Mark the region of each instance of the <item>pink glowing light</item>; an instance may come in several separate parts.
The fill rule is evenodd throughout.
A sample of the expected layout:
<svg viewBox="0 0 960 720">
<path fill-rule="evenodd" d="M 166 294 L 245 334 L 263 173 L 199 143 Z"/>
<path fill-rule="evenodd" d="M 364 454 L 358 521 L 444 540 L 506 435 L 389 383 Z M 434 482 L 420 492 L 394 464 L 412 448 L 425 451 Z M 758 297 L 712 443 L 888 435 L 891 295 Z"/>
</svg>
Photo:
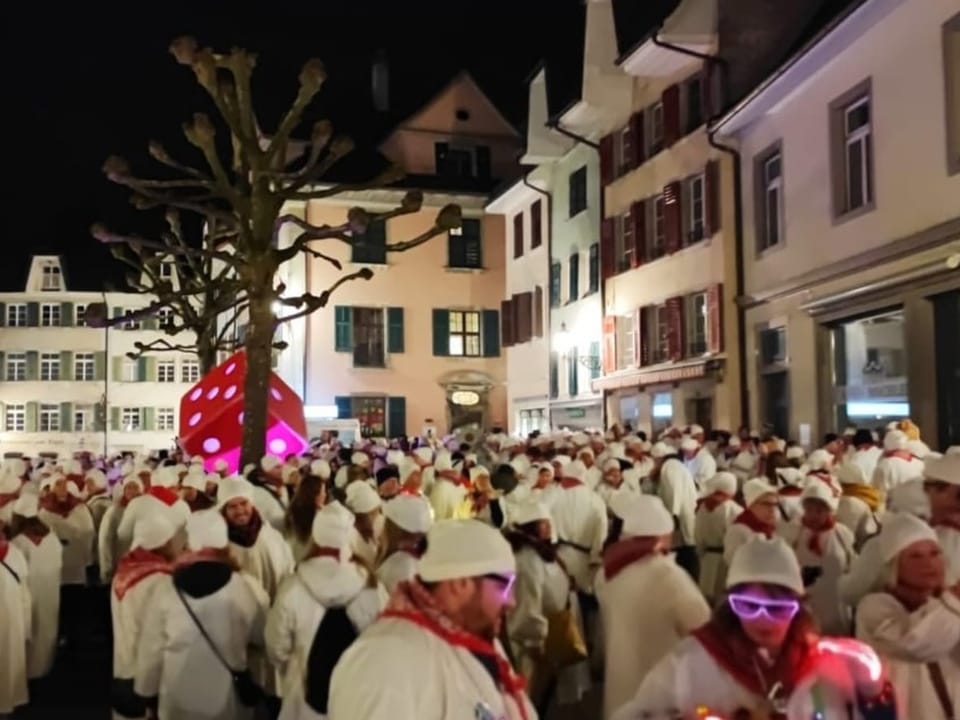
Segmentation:
<svg viewBox="0 0 960 720">
<path fill-rule="evenodd" d="M 225 371 L 225 375 L 229 376 L 230 375 L 235 371 L 237 366 L 236 363 L 231 363 L 226 367 Z"/>
<path fill-rule="evenodd" d="M 219 392 L 219 386 L 214 386 L 208 391 L 206 396 L 208 400 L 213 400 L 218 396 Z"/>
<path fill-rule="evenodd" d="M 196 412 L 189 418 L 188 423 L 189 426 L 192 427 L 196 426 L 202 418 L 202 413 Z"/>
<path fill-rule="evenodd" d="M 280 392 L 275 388 L 271 388 L 270 392 L 274 399 L 278 401 L 282 400 L 282 396 Z"/>
<path fill-rule="evenodd" d="M 203 442 L 203 448 L 204 452 L 209 453 L 214 453 L 220 450 L 221 444 L 220 440 L 211 436 L 210 438 L 206 438 Z"/>
<path fill-rule="evenodd" d="M 225 390 L 224 395 L 224 399 L 228 400 L 232 398 L 236 394 L 237 390 L 237 385 L 231 385 Z"/>
<path fill-rule="evenodd" d="M 192 391 L 189 397 L 191 401 L 197 401 L 201 396 L 203 392 L 202 388 L 199 387 Z"/>
<path fill-rule="evenodd" d="M 276 438 L 270 442 L 269 446 L 270 452 L 278 456 L 282 455 L 287 450 L 286 442 L 281 438 Z"/>
<path fill-rule="evenodd" d="M 822 652 L 837 654 L 847 657 L 859 663 L 867 669 L 871 681 L 876 682 L 881 678 L 883 670 L 882 662 L 872 648 L 865 644 L 849 638 L 823 638 L 818 643 L 818 649 Z"/>
</svg>

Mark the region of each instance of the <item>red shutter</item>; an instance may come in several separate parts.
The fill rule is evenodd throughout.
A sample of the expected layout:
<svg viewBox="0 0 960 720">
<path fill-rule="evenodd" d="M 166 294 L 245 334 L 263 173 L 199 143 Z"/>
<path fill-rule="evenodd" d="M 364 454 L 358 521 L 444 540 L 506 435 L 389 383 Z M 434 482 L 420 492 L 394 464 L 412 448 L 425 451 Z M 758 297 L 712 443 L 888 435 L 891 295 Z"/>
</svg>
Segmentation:
<svg viewBox="0 0 960 720">
<path fill-rule="evenodd" d="M 705 229 L 708 238 L 720 230 L 721 226 L 720 187 L 720 168 L 718 160 L 714 159 L 707 163 L 704 175 L 704 183 Z"/>
<path fill-rule="evenodd" d="M 671 254 L 680 250 L 682 246 L 682 190 L 680 182 L 674 182 L 664 187 L 663 195 L 664 199 L 664 213 L 666 253 Z"/>
<path fill-rule="evenodd" d="M 707 61 L 704 66 L 700 76 L 701 96 L 701 110 L 702 116 L 705 122 L 709 122 L 712 118 L 713 114 L 713 86 L 714 67 L 715 63 Z"/>
<path fill-rule="evenodd" d="M 680 89 L 678 84 L 674 84 L 665 89 L 662 95 L 663 117 L 664 126 L 663 139 L 665 148 L 672 146 L 681 136 L 680 107 Z"/>
<path fill-rule="evenodd" d="M 642 163 L 644 159 L 645 142 L 644 131 L 644 116 L 643 111 L 639 111 L 632 116 L 630 120 L 631 144 L 631 151 L 630 166 L 633 168 L 639 167 Z"/>
<path fill-rule="evenodd" d="M 707 348 L 709 353 L 717 354 L 723 352 L 723 284 L 716 284 L 709 287 L 707 291 Z"/>
<path fill-rule="evenodd" d="M 610 374 L 616 371 L 617 364 L 616 341 L 616 316 L 605 316 L 603 320 L 603 353 L 602 365 L 604 374 Z"/>
<path fill-rule="evenodd" d="M 544 298 L 542 286 L 536 286 L 534 291 L 533 326 L 533 336 L 539 338 L 543 337 L 544 331 Z"/>
<path fill-rule="evenodd" d="M 600 170 L 601 184 L 604 186 L 610 183 L 614 178 L 614 148 L 613 144 L 614 140 L 613 135 L 605 135 L 600 142 Z"/>
<path fill-rule="evenodd" d="M 615 274 L 615 253 L 614 230 L 614 218 L 607 218 L 602 221 L 601 228 L 601 237 L 600 256 L 602 269 L 601 273 L 603 281 Z"/>
<path fill-rule="evenodd" d="M 631 214 L 632 234 L 634 246 L 634 250 L 631 263 L 632 268 L 643 264 L 645 259 L 646 243 L 646 201 L 640 200 L 633 203 L 631 207 Z"/>
<path fill-rule="evenodd" d="M 501 343 L 504 347 L 508 347 L 514 345 L 514 332 L 512 310 L 511 306 L 512 304 L 510 300 L 501 301 Z"/>
<path fill-rule="evenodd" d="M 668 356 L 671 361 L 675 361 L 680 360 L 683 356 L 683 347 L 684 343 L 683 328 L 683 315 L 684 297 L 669 298 L 666 302 L 667 310 L 668 334 Z"/>
</svg>

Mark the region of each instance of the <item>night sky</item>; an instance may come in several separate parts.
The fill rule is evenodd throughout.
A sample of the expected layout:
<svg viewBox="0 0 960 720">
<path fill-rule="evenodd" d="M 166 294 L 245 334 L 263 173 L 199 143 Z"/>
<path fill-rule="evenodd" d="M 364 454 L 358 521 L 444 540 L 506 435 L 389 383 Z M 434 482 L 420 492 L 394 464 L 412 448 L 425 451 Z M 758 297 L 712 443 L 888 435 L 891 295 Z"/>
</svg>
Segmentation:
<svg viewBox="0 0 960 720">
<path fill-rule="evenodd" d="M 508 117 L 519 125 L 524 119 L 526 91 L 524 80 L 539 58 L 559 43 L 582 42 L 577 28 L 578 0 L 411 1 L 335 0 L 257 2 L 258 11 L 227 9 L 240 3 L 195 0 L 191 2 L 127 3 L 108 9 L 89 3 L 55 6 L 37 2 L 17 5 L 16 18 L 7 17 L 0 32 L 4 74 L 5 121 L 3 243 L 11 259 L 38 252 L 64 253 L 72 275 L 96 273 L 109 256 L 88 234 L 89 224 L 100 219 L 121 230 L 143 229 L 142 221 L 127 203 L 128 192 L 105 181 L 99 167 L 112 152 L 126 156 L 137 170 L 149 170 L 146 142 L 154 137 L 178 149 L 181 122 L 204 105 L 203 91 L 196 88 L 190 69 L 177 65 L 166 49 L 175 36 L 188 33 L 218 50 L 238 45 L 260 53 L 254 89 L 264 127 L 269 129 L 296 91 L 296 75 L 305 59 L 316 56 L 326 63 L 330 78 L 312 111 L 314 117 L 330 116 L 339 128 L 363 142 L 378 124 L 368 111 L 370 64 L 376 50 L 385 50 L 391 67 L 391 89 L 396 111 L 420 106 L 461 68 L 467 68 Z"/>
</svg>

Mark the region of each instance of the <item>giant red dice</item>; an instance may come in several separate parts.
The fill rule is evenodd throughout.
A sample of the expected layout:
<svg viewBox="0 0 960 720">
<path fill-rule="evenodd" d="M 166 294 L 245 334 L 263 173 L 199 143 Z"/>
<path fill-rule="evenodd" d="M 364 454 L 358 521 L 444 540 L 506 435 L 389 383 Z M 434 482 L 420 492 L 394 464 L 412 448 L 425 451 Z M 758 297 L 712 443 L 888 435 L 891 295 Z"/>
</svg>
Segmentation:
<svg viewBox="0 0 960 720">
<path fill-rule="evenodd" d="M 190 456 L 203 456 L 206 469 L 212 472 L 217 460 L 225 460 L 231 472 L 237 472 L 240 456 L 243 422 L 244 388 L 247 367 L 244 350 L 236 353 L 206 375 L 180 399 L 180 445 Z M 289 454 L 300 454 L 307 446 L 307 432 L 302 401 L 275 373 L 271 373 L 269 382 L 268 413 L 266 444 L 267 451 L 281 458 Z"/>
</svg>

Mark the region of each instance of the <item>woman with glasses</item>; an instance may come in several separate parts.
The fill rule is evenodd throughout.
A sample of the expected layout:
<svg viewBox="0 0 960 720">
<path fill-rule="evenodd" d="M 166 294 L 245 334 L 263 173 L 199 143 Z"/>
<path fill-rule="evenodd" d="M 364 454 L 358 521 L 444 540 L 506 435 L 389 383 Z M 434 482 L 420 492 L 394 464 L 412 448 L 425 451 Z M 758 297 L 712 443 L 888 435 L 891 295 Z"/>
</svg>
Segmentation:
<svg viewBox="0 0 960 720">
<path fill-rule="evenodd" d="M 638 720 L 642 718 L 722 718 L 730 720 L 761 718 L 788 720 L 876 720 L 896 717 L 893 693 L 877 656 L 869 647 L 847 638 L 827 638 L 817 635 L 812 618 L 803 603 L 804 585 L 794 551 L 781 539 L 754 538 L 742 546 L 734 556 L 727 579 L 727 593 L 715 608 L 711 620 L 683 641 L 646 676 L 633 699 L 614 713 L 614 720 Z"/>
</svg>

